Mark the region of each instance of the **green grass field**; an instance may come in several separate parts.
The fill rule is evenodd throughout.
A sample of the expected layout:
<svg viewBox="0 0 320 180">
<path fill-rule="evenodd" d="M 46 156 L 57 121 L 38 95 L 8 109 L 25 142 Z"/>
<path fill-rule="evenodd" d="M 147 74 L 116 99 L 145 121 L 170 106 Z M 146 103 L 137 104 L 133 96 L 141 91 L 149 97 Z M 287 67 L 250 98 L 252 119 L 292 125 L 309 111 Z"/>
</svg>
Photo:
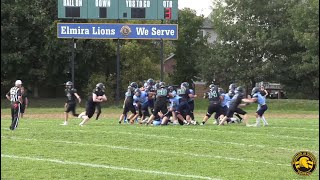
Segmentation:
<svg viewBox="0 0 320 180">
<path fill-rule="evenodd" d="M 81 120 L 76 118 L 70 118 L 69 126 L 60 126 L 63 121 L 63 100 L 31 100 L 33 108 L 28 109 L 18 128 L 14 131 L 9 131 L 10 119 L 10 110 L 6 101 L 2 100 L 1 105 L 1 179 L 131 179 L 285 179 L 319 179 L 319 166 L 310 177 L 299 176 L 293 170 L 291 163 L 293 157 L 299 150 L 309 150 L 319 159 L 319 101 L 295 100 L 269 100 L 269 110 L 264 114 L 271 126 L 258 128 L 246 127 L 242 124 L 233 124 L 219 127 L 214 125 L 212 119 L 204 126 L 174 126 L 158 127 L 139 125 L 117 124 L 118 118 L 123 110 L 109 105 L 102 109 L 102 117 L 97 121 L 92 119 L 83 128 L 78 125 Z M 200 122 L 206 111 L 206 101 L 198 100 L 196 104 L 197 109 L 196 118 Z M 254 111 L 257 105 L 250 105 L 246 109 L 249 113 L 250 123 L 254 123 Z M 83 104 L 77 108 L 78 113 L 84 109 Z"/>
</svg>

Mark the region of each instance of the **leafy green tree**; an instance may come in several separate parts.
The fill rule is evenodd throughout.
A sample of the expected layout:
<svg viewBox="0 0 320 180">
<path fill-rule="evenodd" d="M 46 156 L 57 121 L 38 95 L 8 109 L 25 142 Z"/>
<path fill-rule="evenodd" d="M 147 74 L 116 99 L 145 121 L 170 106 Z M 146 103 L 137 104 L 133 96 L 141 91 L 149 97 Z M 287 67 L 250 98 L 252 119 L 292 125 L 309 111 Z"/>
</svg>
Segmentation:
<svg viewBox="0 0 320 180">
<path fill-rule="evenodd" d="M 201 50 L 205 41 L 199 34 L 199 30 L 201 27 L 204 20 L 203 17 L 197 16 L 195 11 L 187 8 L 179 11 L 179 16 L 178 20 L 179 28 L 179 39 L 174 42 L 176 50 L 175 55 L 176 63 L 176 67 L 174 73 L 170 77 L 175 84 L 178 84 L 184 81 L 188 81 L 189 82 L 198 74 L 196 68 L 196 64 L 198 59 L 200 58 Z"/>
<path fill-rule="evenodd" d="M 299 1 L 289 12 L 291 16 L 290 20 L 294 34 L 294 37 L 298 42 L 304 49 L 296 53 L 295 55 L 299 60 L 293 67 L 293 71 L 295 72 L 297 79 L 303 80 L 300 84 L 304 87 L 309 87 L 312 94 L 319 98 L 319 0 L 309 0 L 307 1 Z"/>
<path fill-rule="evenodd" d="M 314 89 L 317 89 L 318 73 L 318 47 L 314 46 L 318 41 L 319 22 L 317 17 L 319 12 L 318 8 L 317 1 L 303 1 L 295 0 L 291 1 L 279 0 L 221 0 L 215 2 L 212 18 L 215 30 L 218 34 L 218 41 L 213 47 L 211 58 L 206 60 L 206 65 L 219 63 L 215 69 L 214 75 L 220 76 L 216 78 L 222 80 L 230 80 L 253 86 L 259 81 L 281 82 L 290 91 L 304 91 L 300 87 L 309 92 L 315 92 Z M 302 37 L 308 39 L 312 38 L 307 47 Z M 308 29 L 301 24 L 309 24 Z M 316 64 L 310 69 L 310 64 Z M 222 76 L 228 76 L 231 78 L 226 78 Z"/>
</svg>

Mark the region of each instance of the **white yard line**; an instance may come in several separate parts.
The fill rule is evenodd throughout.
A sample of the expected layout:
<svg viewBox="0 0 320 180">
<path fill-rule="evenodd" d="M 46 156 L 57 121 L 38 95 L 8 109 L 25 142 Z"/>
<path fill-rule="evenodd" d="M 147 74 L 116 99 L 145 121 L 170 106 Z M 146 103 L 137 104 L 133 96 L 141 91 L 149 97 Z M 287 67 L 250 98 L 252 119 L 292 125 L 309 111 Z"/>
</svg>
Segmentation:
<svg viewBox="0 0 320 180">
<path fill-rule="evenodd" d="M 209 131 L 224 132 L 231 133 L 239 135 L 240 134 L 250 134 L 250 136 L 265 136 L 265 137 L 267 136 L 279 138 L 290 139 L 295 139 L 306 140 L 310 140 L 314 141 L 318 140 L 315 135 L 315 137 L 314 138 L 302 137 L 291 136 L 281 135 L 266 134 L 254 133 L 253 133 L 249 131 L 223 131 L 215 129 L 187 129 L 190 131 Z"/>
<path fill-rule="evenodd" d="M 143 133 L 130 132 L 114 131 L 100 131 L 98 132 L 109 134 L 119 134 L 135 135 L 142 136 L 146 138 L 150 137 L 154 138 L 163 139 L 177 139 L 179 142 L 180 140 L 187 141 L 197 141 L 214 143 L 221 144 L 229 144 L 233 145 L 249 147 L 264 148 L 269 148 L 281 150 L 285 150 L 294 152 L 301 151 L 301 149 L 294 149 L 282 147 L 275 147 L 263 145 L 255 144 L 247 144 L 234 142 L 228 141 L 208 140 L 201 139 L 185 138 L 180 138 L 171 136 L 163 135 L 159 135 Z M 317 150 L 312 150 L 302 149 L 308 151 L 318 154 L 319 154 L 319 151 Z M 79 130 L 65 130 L 70 132 L 74 131 L 87 132 L 89 131 Z M 277 137 L 279 137 L 275 135 L 269 135 L 276 138 Z M 288 138 L 291 136 L 285 136 Z"/>
<path fill-rule="evenodd" d="M 29 139 L 25 139 L 21 138 L 11 137 L 12 140 L 32 141 L 44 141 L 57 143 L 70 144 L 78 145 L 83 146 L 88 146 L 92 147 L 93 146 L 100 147 L 104 147 L 114 149 L 118 149 L 130 151 L 147 152 L 153 152 L 166 154 L 170 154 L 186 156 L 201 157 L 207 158 L 222 159 L 234 161 L 249 162 L 259 163 L 266 164 L 274 166 L 274 165 L 283 166 L 291 166 L 289 162 L 289 164 L 285 164 L 275 163 L 264 161 L 259 161 L 248 159 L 222 156 L 208 155 L 204 154 L 200 154 L 185 152 L 168 151 L 152 149 L 140 148 L 129 147 L 123 146 L 115 146 L 103 144 L 99 144 L 93 143 L 95 144 L 77 142 L 52 140 L 45 140 Z M 7 136 L 1 136 L 1 138 L 4 137 L 9 137 Z"/>
<path fill-rule="evenodd" d="M 295 130 L 299 130 L 314 131 L 319 131 L 319 129 L 305 128 L 300 128 L 290 127 L 276 126 L 269 126 L 265 128 L 268 129 L 272 128 L 271 129 L 273 128 L 278 129 L 284 129 Z"/>
<path fill-rule="evenodd" d="M 198 141 L 214 143 L 223 144 L 228 144 L 242 146 L 249 147 L 266 148 L 270 148 L 284 150 L 292 151 L 294 152 L 301 151 L 301 148 L 300 150 L 281 147 L 275 147 L 263 145 L 255 144 L 248 144 L 233 142 L 227 141 L 209 140 L 198 139 L 188 138 L 180 138 L 169 136 L 160 135 L 148 134 L 139 133 L 123 132 L 120 131 L 116 132 L 111 132 L 113 135 L 113 133 L 117 133 L 133 135 L 137 135 L 145 137 L 159 138 L 160 139 L 166 138 L 171 139 L 177 139 L 187 141 Z M 306 150 L 314 153 L 319 154 L 319 151 L 313 150 Z M 107 133 L 106 131 L 105 133 Z"/>
<path fill-rule="evenodd" d="M 247 144 L 229 141 L 208 140 L 200 139 L 186 138 L 182 138 L 164 135 L 159 135 L 144 133 L 129 132 L 117 131 L 99 131 L 99 133 L 112 134 L 119 134 L 136 135 L 141 136 L 147 138 L 149 137 L 161 139 L 165 138 L 166 139 L 175 139 L 179 141 L 181 140 L 186 141 L 197 141 L 214 143 L 219 144 L 229 144 L 233 145 L 249 147 L 264 148 L 269 148 L 281 150 L 285 150 L 295 152 L 299 151 L 304 150 L 312 152 L 316 154 L 320 154 L 318 150 L 297 149 L 288 148 L 284 147 L 276 147 L 264 145 L 254 144 Z M 64 130 L 67 132 L 80 132 L 84 133 L 89 131 L 84 130 L 74 129 L 70 130 Z M 276 135 L 268 135 L 277 138 L 279 137 Z M 292 136 L 285 136 L 286 138 L 290 138 Z M 253 135 L 252 138 L 252 139 L 256 139 Z M 206 130 L 204 129 L 198 129 L 201 130 Z"/>
<path fill-rule="evenodd" d="M 169 172 L 162 171 L 148 170 L 137 169 L 125 167 L 117 166 L 105 165 L 88 163 L 69 161 L 67 161 L 55 159 L 42 158 L 30 157 L 26 157 L 11 155 L 1 154 L 1 158 L 5 158 L 20 159 L 36 161 L 44 161 L 53 163 L 64 164 L 73 165 L 77 165 L 95 168 L 102 168 L 115 170 L 128 171 L 141 173 L 154 174 L 152 175 L 157 174 L 167 176 L 175 176 L 188 178 L 199 179 L 217 180 L 221 180 L 218 178 L 213 178 L 204 176 L 192 175 L 188 174 L 184 174 Z"/>
</svg>

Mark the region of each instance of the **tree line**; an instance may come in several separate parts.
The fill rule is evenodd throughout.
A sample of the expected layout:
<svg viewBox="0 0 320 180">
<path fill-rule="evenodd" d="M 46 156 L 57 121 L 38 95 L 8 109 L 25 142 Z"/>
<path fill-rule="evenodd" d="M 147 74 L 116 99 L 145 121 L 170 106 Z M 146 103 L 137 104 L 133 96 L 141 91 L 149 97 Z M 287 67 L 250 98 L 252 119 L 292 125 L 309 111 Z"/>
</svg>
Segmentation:
<svg viewBox="0 0 320 180">
<path fill-rule="evenodd" d="M 209 82 L 214 81 L 224 88 L 233 81 L 251 88 L 258 81 L 280 82 L 290 98 L 302 98 L 319 99 L 319 0 L 217 0 L 212 4 L 213 8 L 210 18 L 213 24 L 213 29 L 218 35 L 217 41 L 213 44 L 207 44 L 207 36 L 202 37 L 199 32 L 204 20 L 203 16 L 197 16 L 195 11 L 187 8 L 179 11 L 179 20 L 166 23 L 179 24 L 179 39 L 174 41 L 164 41 L 164 58 L 174 52 L 177 63 L 174 73 L 165 76 L 164 81 L 169 84 L 178 84 L 184 81 L 191 82 L 195 76 Z M 2 95 L 7 91 L 16 79 L 22 79 L 26 87 L 34 96 L 47 97 L 54 97 L 63 96 L 63 83 L 71 79 L 71 59 L 72 39 L 57 39 L 57 22 L 65 22 L 57 19 L 57 0 L 44 1 L 2 0 L 1 13 L 1 85 Z M 102 82 L 106 84 L 109 100 L 115 98 L 116 90 L 116 52 L 117 40 L 79 40 L 75 51 L 75 86 L 84 95 L 88 94 L 97 82 Z M 139 82 L 149 78 L 160 79 L 160 41 L 154 40 L 120 40 L 121 67 L 121 91 L 124 91 L 129 82 L 135 81 Z M 112 23 L 117 21 L 107 20 L 79 20 L 76 22 L 101 22 Z M 129 23 L 149 24 L 161 22 L 158 21 L 129 21 Z"/>
</svg>

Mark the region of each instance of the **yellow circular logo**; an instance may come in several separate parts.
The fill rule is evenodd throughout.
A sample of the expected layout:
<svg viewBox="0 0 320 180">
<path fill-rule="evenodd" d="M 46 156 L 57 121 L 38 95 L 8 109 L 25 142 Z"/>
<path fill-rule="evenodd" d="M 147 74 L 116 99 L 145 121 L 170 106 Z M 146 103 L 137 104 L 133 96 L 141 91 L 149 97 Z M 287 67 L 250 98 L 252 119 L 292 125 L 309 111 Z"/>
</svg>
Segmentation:
<svg viewBox="0 0 320 180">
<path fill-rule="evenodd" d="M 132 32 L 130 27 L 126 25 L 122 27 L 120 31 L 123 36 L 127 36 Z"/>
<path fill-rule="evenodd" d="M 297 174 L 305 176 L 309 176 L 316 168 L 317 162 L 316 163 L 316 158 L 311 152 L 305 151 L 299 151 L 301 152 L 296 153 L 291 163 L 294 170 Z"/>
</svg>

